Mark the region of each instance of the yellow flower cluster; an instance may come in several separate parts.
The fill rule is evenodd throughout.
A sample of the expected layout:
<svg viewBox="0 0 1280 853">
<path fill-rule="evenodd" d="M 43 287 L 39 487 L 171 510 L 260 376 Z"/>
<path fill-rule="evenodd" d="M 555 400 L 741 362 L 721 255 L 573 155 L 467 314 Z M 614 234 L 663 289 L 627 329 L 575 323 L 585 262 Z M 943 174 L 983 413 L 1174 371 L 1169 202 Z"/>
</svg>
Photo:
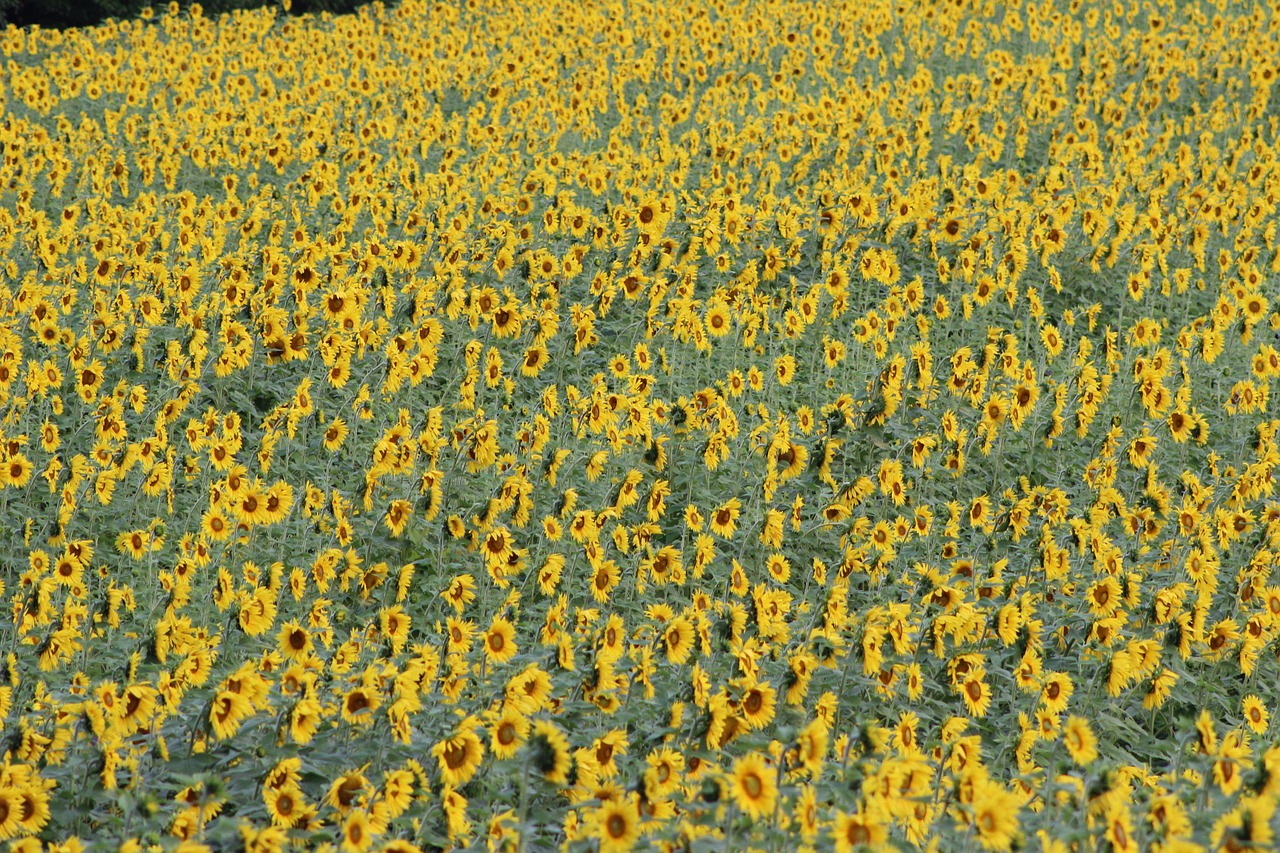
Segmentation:
<svg viewBox="0 0 1280 853">
<path fill-rule="evenodd" d="M 1280 269 L 1276 10 L 1197 0 L 960 0 L 939 6 L 794 0 L 527 4 L 402 2 L 346 16 L 286 17 L 269 8 L 210 19 L 195 5 L 77 31 L 4 30 L 0 103 L 0 514 L 6 654 L 0 677 L 0 837 L 18 851 L 132 850 L 729 849 L 1219 850 L 1273 846 L 1280 750 L 1269 726 L 1280 698 L 1280 418 L 1270 389 L 1280 374 L 1280 317 L 1270 301 Z"/>
</svg>

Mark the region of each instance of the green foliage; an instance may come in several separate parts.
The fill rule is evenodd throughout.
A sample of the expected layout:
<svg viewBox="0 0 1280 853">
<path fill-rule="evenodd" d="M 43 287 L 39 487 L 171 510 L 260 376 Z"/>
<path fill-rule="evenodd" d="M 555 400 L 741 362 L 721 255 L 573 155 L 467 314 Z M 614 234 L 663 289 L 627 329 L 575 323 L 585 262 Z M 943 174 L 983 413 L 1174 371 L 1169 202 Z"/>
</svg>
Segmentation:
<svg viewBox="0 0 1280 853">
<path fill-rule="evenodd" d="M 525 4 L 407 0 L 340 17 L 176 6 L 99 28 L 4 30 L 0 178 L 0 531 L 0 839 L 27 850 L 367 849 L 618 850 L 847 850 L 887 840 L 893 848 L 977 851 L 1265 848 L 1280 791 L 1280 745 L 1270 716 L 1280 704 L 1280 392 L 1276 200 L 1280 183 L 1265 17 L 1224 11 L 1211 34 L 1196 5 L 1163 18 L 1113 0 L 919 6 L 892 0 Z"/>
</svg>

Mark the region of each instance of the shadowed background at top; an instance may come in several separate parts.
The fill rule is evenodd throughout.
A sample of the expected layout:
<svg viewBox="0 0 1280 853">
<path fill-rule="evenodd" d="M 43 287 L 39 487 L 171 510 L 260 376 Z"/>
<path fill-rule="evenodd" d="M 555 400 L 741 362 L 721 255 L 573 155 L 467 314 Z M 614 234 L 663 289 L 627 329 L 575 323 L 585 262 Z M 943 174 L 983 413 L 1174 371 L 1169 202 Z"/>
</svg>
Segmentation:
<svg viewBox="0 0 1280 853">
<path fill-rule="evenodd" d="M 161 12 L 167 3 L 144 0 L 0 0 L 0 26 L 11 24 L 19 26 L 37 25 L 56 28 L 91 26 L 112 18 L 134 18 L 148 5 Z M 324 12 L 339 13 L 351 12 L 363 5 L 367 5 L 370 0 L 292 0 L 290 14 L 300 14 Z M 257 8 L 269 5 L 280 5 L 280 0 L 208 0 L 201 4 L 206 15 L 215 15 L 232 10 Z M 184 8 L 190 5 L 190 0 L 181 0 Z"/>
</svg>

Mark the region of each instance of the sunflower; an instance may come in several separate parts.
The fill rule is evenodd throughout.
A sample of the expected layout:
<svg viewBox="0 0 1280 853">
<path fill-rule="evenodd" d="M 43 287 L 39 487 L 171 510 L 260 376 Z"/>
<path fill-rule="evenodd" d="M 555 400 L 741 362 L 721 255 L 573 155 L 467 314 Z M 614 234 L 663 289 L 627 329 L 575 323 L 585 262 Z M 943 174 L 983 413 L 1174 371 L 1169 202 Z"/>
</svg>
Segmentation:
<svg viewBox="0 0 1280 853">
<path fill-rule="evenodd" d="M 340 417 L 335 417 L 325 430 L 323 434 L 322 447 L 329 452 L 336 452 L 343 444 L 349 432 L 346 422 Z"/>
<path fill-rule="evenodd" d="M 673 546 L 664 546 L 646 562 L 649 577 L 658 585 L 664 585 L 669 582 L 683 583 L 685 577 L 682 554 L 680 550 Z"/>
<path fill-rule="evenodd" d="M 210 509 L 202 514 L 201 521 L 201 532 L 204 537 L 211 542 L 224 541 L 232 535 L 233 526 L 223 511 L 219 509 Z"/>
<path fill-rule="evenodd" d="M 676 664 L 684 664 L 688 659 L 693 649 L 695 636 L 694 628 L 686 618 L 680 617 L 671 621 L 664 629 L 662 637 L 666 655 L 668 660 Z"/>
<path fill-rule="evenodd" d="M 105 367 L 99 359 L 93 359 L 78 369 L 75 374 L 76 380 L 76 392 L 84 402 L 91 403 L 95 401 L 104 381 Z"/>
<path fill-rule="evenodd" d="M 432 748 L 431 753 L 437 760 L 444 783 L 450 786 L 463 785 L 472 778 L 478 770 L 483 759 L 484 751 L 483 743 L 472 727 L 464 725 L 454 736 L 438 743 Z"/>
<path fill-rule="evenodd" d="M 863 847 L 872 847 L 884 843 L 887 838 L 887 829 L 881 820 L 866 811 L 861 810 L 853 813 L 839 813 L 835 822 L 834 831 L 835 853 L 849 853 Z"/>
<path fill-rule="evenodd" d="M 498 759 L 506 759 L 514 757 L 528 737 L 530 725 L 526 717 L 518 709 L 507 705 L 490 726 L 490 749 Z"/>
<path fill-rule="evenodd" d="M 981 495 L 974 499 L 969 508 L 968 515 L 968 520 L 971 527 L 986 529 L 990 521 L 992 514 L 992 510 L 990 498 L 985 495 Z"/>
<path fill-rule="evenodd" d="M 373 834 L 369 816 L 364 811 L 354 810 L 347 817 L 342 826 L 341 843 L 341 848 L 344 853 L 363 853 L 370 848 L 373 842 Z"/>
<path fill-rule="evenodd" d="M 148 722 L 154 714 L 159 693 L 154 688 L 144 684 L 132 684 L 125 689 L 121 702 L 118 709 L 120 723 L 130 732 L 136 731 Z"/>
<path fill-rule="evenodd" d="M 308 744 L 318 730 L 323 718 L 323 710 L 319 702 L 312 698 L 304 698 L 295 705 L 290 715 L 290 737 L 296 743 L 303 745 Z"/>
<path fill-rule="evenodd" d="M 784 442 L 785 446 L 776 452 L 776 460 L 784 467 L 779 475 L 784 480 L 792 479 L 800 474 L 805 468 L 808 462 L 808 449 L 800 443 L 788 440 Z"/>
<path fill-rule="evenodd" d="M 354 688 L 345 694 L 341 703 L 341 715 L 343 720 L 352 724 L 362 724 L 370 722 L 380 703 L 380 698 L 377 692 L 368 687 L 363 686 Z"/>
<path fill-rule="evenodd" d="M 669 747 L 661 747 L 646 757 L 646 769 L 644 775 L 644 788 L 646 797 L 651 801 L 665 800 L 680 786 L 682 774 L 685 768 L 685 756 Z"/>
<path fill-rule="evenodd" d="M 381 610 L 379 614 L 379 624 L 383 637 L 390 642 L 393 654 L 399 654 L 407 643 L 412 622 L 411 618 L 400 605 Z M 406 567 L 411 571 L 412 565 Z"/>
<path fill-rule="evenodd" d="M 1052 360 L 1061 354 L 1064 348 L 1064 342 L 1058 329 L 1054 324 L 1046 323 L 1041 328 L 1040 333 L 1041 341 L 1044 346 L 1046 352 Z"/>
<path fill-rule="evenodd" d="M 969 672 L 960 686 L 960 691 L 962 695 L 967 712 L 971 717 L 980 718 L 985 716 L 990 705 L 992 695 L 991 690 L 984 680 L 984 672 L 980 666 Z"/>
<path fill-rule="evenodd" d="M 403 535 L 406 528 L 413 515 L 413 504 L 409 501 L 402 499 L 396 499 L 391 502 L 384 517 L 384 523 L 394 539 Z"/>
<path fill-rule="evenodd" d="M 660 200 L 653 198 L 642 201 L 636 214 L 636 223 L 640 233 L 654 238 L 661 233 L 665 225 L 665 221 Z"/>
<path fill-rule="evenodd" d="M 628 797 L 605 802 L 593 812 L 591 819 L 594 837 L 598 840 L 600 853 L 619 853 L 633 849 L 640 836 L 640 812 L 636 794 L 632 793 Z"/>
<path fill-rule="evenodd" d="M 786 386 L 790 384 L 796 375 L 796 363 L 794 357 L 788 354 L 776 359 L 774 363 L 774 372 L 780 386 Z"/>
<path fill-rule="evenodd" d="M 755 820 L 763 820 L 772 816 L 777 794 L 776 775 L 763 756 L 752 751 L 734 763 L 729 782 L 730 792 L 734 802 L 740 810 Z"/>
<path fill-rule="evenodd" d="M 220 740 L 226 740 L 233 736 L 238 729 L 242 721 L 253 713 L 253 708 L 247 696 L 228 690 L 222 690 L 215 697 L 209 712 L 209 719 L 215 736 Z"/>
<path fill-rule="evenodd" d="M 259 587 L 241 603 L 238 619 L 241 629 L 250 636 L 257 636 L 269 630 L 274 621 L 277 610 L 276 593 L 267 587 Z"/>
<path fill-rule="evenodd" d="M 1112 616 L 1122 603 L 1120 584 L 1114 577 L 1108 576 L 1090 586 L 1086 592 L 1085 597 L 1092 615 L 1104 618 Z"/>
<path fill-rule="evenodd" d="M 1096 737 L 1086 718 L 1073 715 L 1068 718 L 1063 734 L 1063 741 L 1072 759 L 1077 765 L 1084 766 L 1090 763 L 1098 757 Z"/>
<path fill-rule="evenodd" d="M 542 343 L 536 342 L 525 351 L 520 361 L 520 368 L 522 376 L 529 378 L 536 377 L 550 361 L 550 353 Z"/>
<path fill-rule="evenodd" d="M 1129 853 L 1140 848 L 1135 838 L 1132 817 L 1127 807 L 1122 802 L 1118 802 L 1107 809 L 1105 816 L 1106 824 L 1105 839 L 1110 842 L 1110 849 L 1115 853 Z"/>
<path fill-rule="evenodd" d="M 1263 296 L 1257 293 L 1247 293 L 1240 303 L 1242 318 L 1247 327 L 1255 325 L 1266 317 L 1270 302 Z"/>
<path fill-rule="evenodd" d="M 1041 703 L 1049 713 L 1056 714 L 1064 711 L 1073 692 L 1074 686 L 1070 676 L 1064 673 L 1053 672 L 1046 675 L 1043 681 L 1041 689 Z"/>
<path fill-rule="evenodd" d="M 1250 694 L 1244 697 L 1242 705 L 1242 711 L 1244 719 L 1249 728 L 1256 734 L 1264 734 L 1269 726 L 1269 713 L 1263 701 L 1255 695 Z"/>
<path fill-rule="evenodd" d="M 741 502 L 735 497 L 710 512 L 710 531 L 724 539 L 731 539 L 736 529 L 737 521 L 741 511 Z"/>
<path fill-rule="evenodd" d="M 813 779 L 817 779 L 821 773 L 829 746 L 829 731 L 826 721 L 820 718 L 816 718 L 808 723 L 797 737 L 796 759 Z"/>
<path fill-rule="evenodd" d="M 304 659 L 310 656 L 313 649 L 313 644 L 310 632 L 295 621 L 290 621 L 283 625 L 278 635 L 278 648 L 285 658 L 292 661 Z"/>
<path fill-rule="evenodd" d="M 610 595 L 620 582 L 620 570 L 615 561 L 611 559 L 600 560 L 590 577 L 590 588 L 592 595 L 597 602 L 603 604 L 609 601 Z"/>
<path fill-rule="evenodd" d="M 983 779 L 973 785 L 972 811 L 973 826 L 976 830 L 979 842 L 985 850 L 1002 851 L 1010 849 L 1019 829 L 1018 816 L 1020 804 L 1017 797 L 1005 790 L 1003 786 L 991 780 Z"/>
<path fill-rule="evenodd" d="M 617 776 L 620 771 L 616 760 L 628 752 L 628 744 L 625 730 L 615 729 L 593 741 L 592 746 L 586 750 L 593 769 L 598 776 L 604 779 L 611 779 Z"/>
<path fill-rule="evenodd" d="M 448 587 L 441 595 L 453 608 L 458 614 L 476 598 L 476 585 L 474 577 L 469 574 L 462 574 L 453 578 Z"/>
<path fill-rule="evenodd" d="M 128 555 L 132 560 L 138 560 L 151 551 L 151 538 L 149 532 L 144 530 L 135 530 L 133 531 L 126 531 L 118 535 L 116 542 L 117 549 L 120 553 Z"/>
<path fill-rule="evenodd" d="M 21 453 L 14 453 L 0 465 L 0 488 L 6 487 L 21 488 L 27 485 L 33 475 L 34 467 L 28 457 Z"/>
<path fill-rule="evenodd" d="M 1224 736 L 1217 752 L 1217 758 L 1212 765 L 1212 778 L 1224 795 L 1231 796 L 1239 790 L 1244 781 L 1241 771 L 1253 765 L 1250 759 L 1251 750 L 1243 733 L 1237 729 Z"/>
<path fill-rule="evenodd" d="M 707 723 L 707 749 L 721 749 L 740 734 L 740 728 L 730 706 L 727 695 L 722 690 L 711 698 L 707 708 L 710 719 Z"/>
<path fill-rule="evenodd" d="M 384 778 L 382 793 L 388 810 L 393 818 L 403 814 L 413 802 L 415 778 L 414 773 L 408 769 L 402 768 L 387 772 Z"/>
<path fill-rule="evenodd" d="M 533 723 L 531 736 L 529 742 L 533 767 L 548 781 L 558 785 L 568 784 L 570 770 L 572 769 L 572 758 L 568 742 L 562 731 L 554 723 L 539 720 Z"/>
<path fill-rule="evenodd" d="M 278 788 L 268 787 L 263 789 L 263 797 L 266 808 L 273 825 L 285 828 L 297 827 L 308 815 L 310 810 L 301 789 L 294 784 L 289 784 Z"/>
<path fill-rule="evenodd" d="M 625 649 L 625 642 L 627 635 L 623 618 L 616 613 L 610 615 L 600 635 L 600 644 L 597 654 L 597 660 L 607 663 L 614 663 L 621 657 Z"/>
<path fill-rule="evenodd" d="M 460 840 L 472 832 L 472 825 L 466 815 L 468 803 L 467 799 L 456 791 L 452 786 L 446 785 L 442 791 L 440 797 L 446 816 L 447 829 L 450 839 L 454 841 Z"/>
<path fill-rule="evenodd" d="M 241 492 L 232 500 L 230 508 L 232 513 L 239 522 L 252 526 L 264 525 L 270 523 L 271 519 L 267 504 L 266 495 L 255 483 Z"/>
<path fill-rule="evenodd" d="M 704 320 L 709 335 L 718 338 L 729 334 L 732 329 L 731 322 L 732 315 L 728 306 L 722 302 L 715 302 L 708 308 Z"/>
<path fill-rule="evenodd" d="M 17 788 L 18 812 L 19 824 L 23 832 L 31 834 L 39 833 L 48 823 L 51 817 L 51 812 L 48 793 L 39 786 L 28 783 Z"/>
<path fill-rule="evenodd" d="M 490 320 L 495 335 L 500 338 L 518 336 L 522 326 L 522 314 L 520 304 L 512 300 L 494 310 Z"/>
<path fill-rule="evenodd" d="M 746 730 L 761 730 L 773 720 L 776 710 L 776 690 L 767 682 L 753 680 L 745 685 L 739 705 L 743 725 Z"/>
</svg>

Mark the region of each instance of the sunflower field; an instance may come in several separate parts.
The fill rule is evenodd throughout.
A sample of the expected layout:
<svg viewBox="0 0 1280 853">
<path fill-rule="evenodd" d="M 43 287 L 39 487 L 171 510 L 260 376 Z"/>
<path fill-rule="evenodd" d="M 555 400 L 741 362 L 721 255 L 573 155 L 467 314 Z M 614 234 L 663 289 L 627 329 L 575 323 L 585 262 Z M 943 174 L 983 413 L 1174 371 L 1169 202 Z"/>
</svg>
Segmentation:
<svg viewBox="0 0 1280 853">
<path fill-rule="evenodd" d="M 1280 314 L 1279 9 L 1227 0 L 954 0 L 499 2 L 406 0 L 345 15 L 286 16 L 279 7 L 213 17 L 179 4 L 88 29 L 0 31 L 0 709 L 0 837 L 11 851 L 795 850 L 1174 851 L 1266 849 L 1274 844 L 1280 791 L 1280 494 Z"/>
</svg>

